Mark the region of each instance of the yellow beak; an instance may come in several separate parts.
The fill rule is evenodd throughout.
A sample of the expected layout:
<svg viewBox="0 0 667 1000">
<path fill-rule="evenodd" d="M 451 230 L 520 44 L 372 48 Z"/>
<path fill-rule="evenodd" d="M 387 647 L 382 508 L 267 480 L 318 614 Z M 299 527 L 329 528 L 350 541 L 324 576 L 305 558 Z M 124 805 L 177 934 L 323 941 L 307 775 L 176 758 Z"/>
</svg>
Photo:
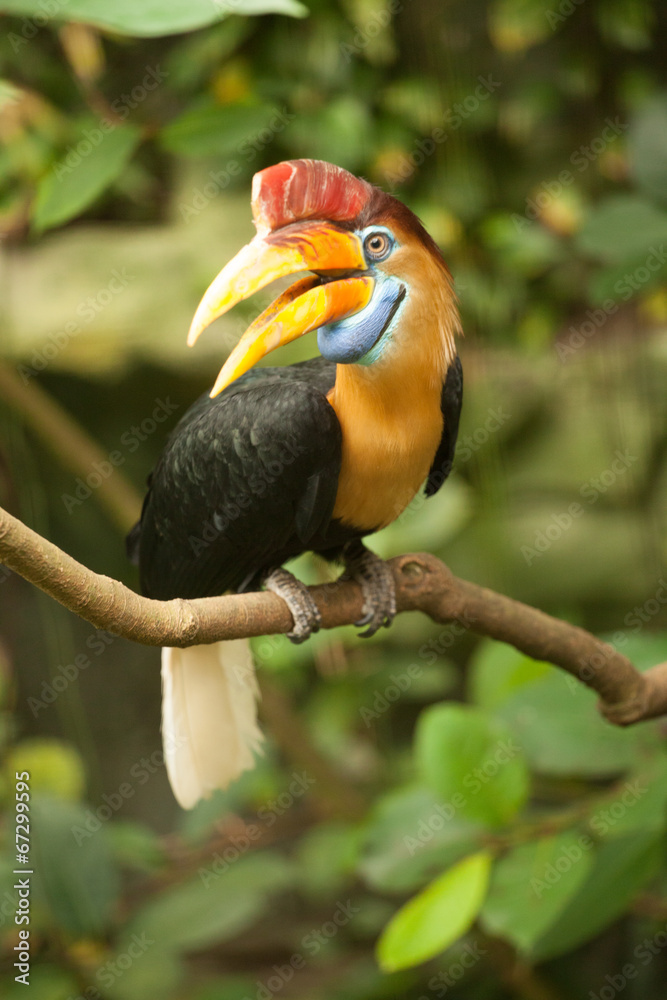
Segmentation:
<svg viewBox="0 0 667 1000">
<path fill-rule="evenodd" d="M 221 370 L 211 394 L 215 396 L 269 352 L 324 324 L 343 318 L 363 308 L 370 301 L 374 283 L 369 275 L 343 277 L 351 271 L 365 271 L 367 267 L 361 242 L 355 234 L 323 222 L 306 222 L 287 226 L 267 236 L 257 236 L 228 263 L 209 286 L 194 316 L 188 337 L 188 344 L 192 346 L 207 326 L 238 303 L 278 278 L 304 270 L 318 272 L 293 284 L 260 315 L 246 331 Z"/>
</svg>

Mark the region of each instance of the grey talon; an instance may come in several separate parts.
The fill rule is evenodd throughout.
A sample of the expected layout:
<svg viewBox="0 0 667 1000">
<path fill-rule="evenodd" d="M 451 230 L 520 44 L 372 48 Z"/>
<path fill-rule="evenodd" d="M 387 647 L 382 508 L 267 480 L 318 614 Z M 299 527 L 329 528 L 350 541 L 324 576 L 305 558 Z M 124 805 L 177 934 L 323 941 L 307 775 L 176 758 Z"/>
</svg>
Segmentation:
<svg viewBox="0 0 667 1000">
<path fill-rule="evenodd" d="M 322 621 L 320 612 L 307 587 L 290 572 L 282 568 L 277 568 L 267 574 L 263 580 L 264 587 L 283 599 L 287 605 L 293 618 L 294 627 L 287 635 L 291 642 L 299 644 L 305 641 L 314 633 L 320 630 Z"/>
<path fill-rule="evenodd" d="M 364 615 L 354 624 L 358 627 L 368 626 L 359 637 L 371 637 L 382 627 L 390 627 L 396 613 L 396 598 L 394 577 L 388 564 L 374 553 L 369 550 L 360 542 L 354 542 L 345 547 L 344 554 L 346 569 L 345 576 L 353 579 L 361 585 L 364 602 Z"/>
</svg>

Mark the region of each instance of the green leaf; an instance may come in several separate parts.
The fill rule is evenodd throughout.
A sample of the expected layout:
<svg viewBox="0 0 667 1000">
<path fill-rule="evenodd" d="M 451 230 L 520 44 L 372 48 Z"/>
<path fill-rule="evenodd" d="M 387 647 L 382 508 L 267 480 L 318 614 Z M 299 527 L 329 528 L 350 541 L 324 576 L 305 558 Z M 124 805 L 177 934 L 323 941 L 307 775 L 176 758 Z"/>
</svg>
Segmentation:
<svg viewBox="0 0 667 1000">
<path fill-rule="evenodd" d="M 30 782 L 32 793 L 42 792 L 60 798 L 76 801 L 83 795 L 85 784 L 85 775 L 83 763 L 77 751 L 60 740 L 36 737 L 32 739 L 24 740 L 13 748 L 8 757 L 8 769 L 10 773 L 25 770 L 31 774 Z"/>
<path fill-rule="evenodd" d="M 588 285 L 588 295 L 592 304 L 601 305 L 610 312 L 639 295 L 643 296 L 662 283 L 665 258 L 662 235 L 661 242 L 654 240 L 648 250 L 645 246 L 641 252 L 591 274 Z"/>
<path fill-rule="evenodd" d="M 227 62 L 235 51 L 255 28 L 251 20 L 240 18 L 230 18 L 216 26 L 215 30 L 196 33 L 184 36 L 169 52 L 165 60 L 165 70 L 169 75 L 169 88 L 183 95 L 194 92 L 205 92 L 212 75 Z"/>
<path fill-rule="evenodd" d="M 629 154 L 632 171 L 639 186 L 648 196 L 662 202 L 667 202 L 667 93 L 663 92 L 645 103 L 633 120 L 628 137 Z"/>
<path fill-rule="evenodd" d="M 451 805 L 440 802 L 431 790 L 420 787 L 410 786 L 392 790 L 378 802 L 365 826 L 365 837 L 361 852 L 358 869 L 363 879 L 372 887 L 384 893 L 403 893 L 416 890 L 469 852 L 483 828 L 457 814 Z"/>
<path fill-rule="evenodd" d="M 109 985 L 104 984 L 104 995 L 111 1000 L 144 1000 L 148 997 L 171 997 L 175 988 L 184 977 L 183 963 L 178 955 L 161 947 L 160 942 L 138 932 L 133 938 L 121 938 L 115 952 L 108 960 L 108 969 L 122 969 L 123 973 Z"/>
<path fill-rule="evenodd" d="M 612 263 L 646 258 L 652 248 L 667 239 L 667 214 L 638 195 L 618 195 L 605 200 L 593 211 L 575 239 L 578 249 L 584 253 Z"/>
<path fill-rule="evenodd" d="M 339 823 L 325 823 L 312 829 L 305 834 L 300 843 L 298 854 L 302 890 L 315 897 L 326 896 L 339 891 L 354 871 L 359 848 L 360 832 L 357 826 Z"/>
<path fill-rule="evenodd" d="M 273 135 L 283 131 L 290 120 L 285 112 L 267 105 L 256 107 L 240 105 L 222 106 L 207 101 L 185 112 L 162 130 L 161 141 L 165 148 L 176 154 L 198 156 L 239 157 L 242 163 L 250 163 L 255 157 L 260 140 L 257 134 L 268 128 Z"/>
<path fill-rule="evenodd" d="M 109 839 L 114 854 L 119 864 L 142 871 L 151 872 L 165 864 L 165 853 L 161 845 L 160 840 L 156 833 L 139 822 L 126 820 L 116 820 L 109 826 Z"/>
<path fill-rule="evenodd" d="M 418 673 L 404 694 L 405 701 L 430 702 L 448 695 L 458 688 L 460 677 L 459 668 L 452 662 L 442 657 L 437 664 L 420 666 Z M 453 643 L 457 637 L 452 633 Z M 392 681 L 392 675 L 390 675 L 390 684 Z"/>
<path fill-rule="evenodd" d="M 632 625 L 632 629 L 627 632 L 618 631 L 612 634 L 602 636 L 603 640 L 614 644 L 621 653 L 628 658 L 640 671 L 644 671 L 661 662 L 667 661 L 667 631 L 640 631 L 646 623 L 646 613 L 641 608 L 635 610 L 628 618 L 627 624 Z M 642 612 L 642 618 L 637 614 L 638 610 Z"/>
<path fill-rule="evenodd" d="M 468 680 L 471 700 L 481 708 L 492 710 L 503 704 L 520 687 L 549 674 L 553 669 L 549 664 L 534 660 L 507 644 L 490 640 L 482 640 L 475 649 L 468 670 Z"/>
<path fill-rule="evenodd" d="M 655 13 L 651 0 L 608 0 L 603 4 L 599 4 L 595 9 L 595 15 L 600 27 L 603 39 L 614 48 L 619 46 L 636 51 L 651 48 L 651 31 L 655 22 Z"/>
<path fill-rule="evenodd" d="M 563 249 L 557 238 L 544 227 L 528 225 L 524 228 L 518 228 L 509 214 L 497 214 L 487 218 L 482 225 L 482 233 L 485 243 L 496 252 L 504 267 L 518 270 L 531 277 L 541 274 L 560 260 L 563 254 Z"/>
<path fill-rule="evenodd" d="M 513 739 L 511 731 L 490 718 L 482 710 L 469 706 L 445 703 L 428 708 L 420 717 L 415 738 L 415 753 L 418 770 L 424 780 L 444 802 L 451 805 L 460 815 L 492 825 L 502 825 L 513 818 L 527 800 L 529 789 L 529 777 L 521 748 Z"/>
<path fill-rule="evenodd" d="M 78 143 L 72 145 L 62 160 L 55 164 L 47 175 L 40 182 L 33 210 L 33 226 L 39 232 L 64 223 L 84 210 L 119 176 L 129 161 L 141 138 L 141 129 L 128 125 L 114 127 L 109 131 L 103 131 L 99 123 L 84 130 Z"/>
<path fill-rule="evenodd" d="M 78 21 L 123 34 L 147 37 L 156 37 L 184 32 L 207 26 L 231 14 L 250 16 L 271 13 L 276 13 L 296 17 L 306 16 L 309 10 L 297 0 L 170 0 L 166 3 L 155 0 L 119 0 L 112 4 L 105 0 L 70 0 L 62 7 L 62 20 Z M 28 17 L 44 17 L 44 8 L 41 0 L 1 0 L 0 11 Z"/>
<path fill-rule="evenodd" d="M 68 972 L 54 964 L 48 964 L 41 958 L 39 964 L 35 963 L 31 966 L 28 991 L 22 982 L 11 981 L 11 985 L 7 986 L 4 977 L 2 981 L 3 1000 L 21 1000 L 28 992 L 31 1000 L 71 1000 L 79 995 L 79 986 L 74 974 Z"/>
<path fill-rule="evenodd" d="M 31 855 L 34 865 L 36 886 L 45 899 L 56 920 L 69 933 L 80 937 L 100 935 L 109 925 L 118 895 L 118 873 L 109 848 L 106 829 L 102 826 L 92 833 L 88 829 L 89 811 L 80 806 L 50 797 L 35 795 L 31 800 L 32 839 Z"/>
<path fill-rule="evenodd" d="M 560 915 L 559 919 L 533 947 L 533 957 L 542 960 L 568 952 L 597 934 L 623 913 L 641 890 L 659 871 L 663 853 L 662 833 L 657 830 L 608 841 L 596 853 L 593 865 L 586 879 Z"/>
<path fill-rule="evenodd" d="M 540 679 L 522 687 L 497 710 L 497 717 L 510 727 L 532 768 L 543 774 L 611 777 L 633 767 L 642 753 L 642 747 L 655 743 L 655 731 L 649 726 L 632 730 L 613 727 L 601 718 L 597 708 L 597 695 L 574 679 L 554 670 Z"/>
<path fill-rule="evenodd" d="M 494 867 L 489 891 L 481 913 L 481 920 L 490 933 L 507 938 L 523 951 L 529 951 L 532 946 L 554 923 L 587 876 L 592 865 L 593 839 L 579 830 L 570 830 L 561 834 L 520 845 L 499 860 Z"/>
<path fill-rule="evenodd" d="M 416 496 L 400 517 L 378 534 L 375 549 L 382 558 L 390 558 L 399 549 L 414 551 L 425 550 L 435 552 L 446 545 L 457 534 L 472 515 L 474 509 L 471 491 L 465 482 L 454 474 L 447 479 L 447 491 L 442 490 L 434 502 L 421 494 Z"/>
<path fill-rule="evenodd" d="M 595 804 L 588 819 L 589 826 L 594 835 L 601 838 L 623 837 L 636 831 L 648 832 L 664 829 L 667 821 L 667 758 L 660 755 L 645 772 L 631 776 L 616 793 L 613 797 L 603 799 Z"/>
<path fill-rule="evenodd" d="M 377 956 L 380 967 L 386 972 L 409 968 L 426 961 L 443 951 L 469 930 L 482 905 L 488 884 L 492 857 L 489 852 L 483 851 L 465 858 L 442 875 L 409 901 L 396 913 L 383 932 L 377 945 Z"/>
<path fill-rule="evenodd" d="M 210 981 L 191 995 L 191 1000 L 245 1000 L 257 992 L 257 983 L 248 977 L 236 976 L 230 976 Z"/>
<path fill-rule="evenodd" d="M 290 142 L 295 154 L 334 162 L 349 170 L 360 171 L 374 148 L 374 119 L 370 116 L 367 103 L 355 95 L 349 93 L 328 102 L 312 111 L 304 109 L 290 126 Z"/>
<path fill-rule="evenodd" d="M 489 21 L 489 32 L 495 47 L 504 52 L 521 52 L 539 43 L 550 34 L 552 29 L 548 19 L 545 15 L 545 6 L 543 0 L 496 0 L 490 6 L 488 15 Z"/>
<path fill-rule="evenodd" d="M 135 915 L 127 930 L 128 933 L 146 934 L 149 938 L 159 942 L 161 948 L 185 951 L 207 947 L 216 942 L 232 938 L 253 924 L 266 908 L 270 894 L 286 887 L 292 880 L 292 867 L 278 854 L 266 852 L 239 858 L 232 864 L 215 855 L 208 864 L 202 867 L 197 878 L 163 892 Z"/>
</svg>

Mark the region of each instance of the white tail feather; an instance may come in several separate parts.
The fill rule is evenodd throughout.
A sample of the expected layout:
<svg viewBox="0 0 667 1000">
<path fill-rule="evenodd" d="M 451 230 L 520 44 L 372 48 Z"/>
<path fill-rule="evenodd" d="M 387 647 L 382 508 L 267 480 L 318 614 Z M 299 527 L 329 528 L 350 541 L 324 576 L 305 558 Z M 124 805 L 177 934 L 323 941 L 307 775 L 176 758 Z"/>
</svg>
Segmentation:
<svg viewBox="0 0 667 1000">
<path fill-rule="evenodd" d="M 200 798 L 208 798 L 215 789 L 224 789 L 244 771 L 254 767 L 254 753 L 260 749 L 262 736 L 257 724 L 258 689 L 249 641 L 241 639 L 183 648 L 162 648 L 162 735 L 167 772 L 175 796 L 182 808 L 192 808 Z"/>
</svg>

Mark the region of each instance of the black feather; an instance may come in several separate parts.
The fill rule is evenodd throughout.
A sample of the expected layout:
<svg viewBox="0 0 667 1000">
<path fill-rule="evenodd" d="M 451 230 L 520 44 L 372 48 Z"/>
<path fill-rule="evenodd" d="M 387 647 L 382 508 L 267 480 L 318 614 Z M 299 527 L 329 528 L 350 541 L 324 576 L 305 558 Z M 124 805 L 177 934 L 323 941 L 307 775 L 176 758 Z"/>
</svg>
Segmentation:
<svg viewBox="0 0 667 1000">
<path fill-rule="evenodd" d="M 425 489 L 425 495 L 429 497 L 435 494 L 440 488 L 447 478 L 452 469 L 458 433 L 463 393 L 463 374 L 460 360 L 458 354 L 448 369 L 441 396 L 441 408 L 444 424 L 442 438 L 429 473 Z"/>
<path fill-rule="evenodd" d="M 131 531 L 127 545 L 139 558 L 142 592 L 157 599 L 190 598 L 256 587 L 263 572 L 308 549 L 333 552 L 359 533 L 332 520 L 341 460 L 341 432 L 338 418 L 325 397 L 335 381 L 335 365 L 321 358 L 288 367 L 252 369 L 213 400 L 203 395 L 177 425 L 153 474 L 140 524 Z"/>
</svg>

